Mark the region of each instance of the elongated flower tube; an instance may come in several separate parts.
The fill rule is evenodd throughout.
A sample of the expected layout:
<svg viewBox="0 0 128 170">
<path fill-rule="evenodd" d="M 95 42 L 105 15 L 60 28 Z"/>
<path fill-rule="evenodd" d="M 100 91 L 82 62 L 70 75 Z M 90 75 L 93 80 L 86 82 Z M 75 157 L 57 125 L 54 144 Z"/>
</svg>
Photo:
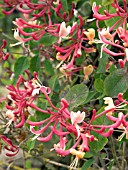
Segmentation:
<svg viewBox="0 0 128 170">
<path fill-rule="evenodd" d="M 15 156 L 19 151 L 19 147 L 13 144 L 11 140 L 5 136 L 4 135 L 0 135 L 0 138 L 4 141 L 6 145 L 4 147 L 6 153 L 7 154 L 5 155 L 10 157 L 11 156 Z"/>
<path fill-rule="evenodd" d="M 85 116 L 85 112 L 83 112 L 81 113 L 80 111 L 76 112 L 71 111 L 71 121 L 74 126 L 75 124 L 76 130 L 77 128 L 78 138 L 80 135 L 80 126 L 77 124 L 80 123 L 84 120 Z"/>
</svg>

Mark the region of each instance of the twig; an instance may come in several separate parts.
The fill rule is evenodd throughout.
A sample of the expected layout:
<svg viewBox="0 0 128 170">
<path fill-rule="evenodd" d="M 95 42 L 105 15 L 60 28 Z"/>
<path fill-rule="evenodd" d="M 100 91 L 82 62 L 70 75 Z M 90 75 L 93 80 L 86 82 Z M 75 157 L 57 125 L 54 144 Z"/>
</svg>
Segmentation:
<svg viewBox="0 0 128 170">
<path fill-rule="evenodd" d="M 64 164 L 53 161 L 49 160 L 51 159 L 45 158 L 43 156 L 43 160 L 48 163 L 58 166 L 64 167 L 68 169 L 71 167 Z M 79 170 L 79 168 L 73 168 L 73 170 Z"/>
<path fill-rule="evenodd" d="M 114 137 L 110 136 L 110 141 L 112 152 L 113 157 L 119 170 L 123 170 L 122 169 L 118 160 L 117 157 L 116 151 L 114 143 L 113 138 Z"/>
<path fill-rule="evenodd" d="M 126 147 L 126 142 L 123 142 L 123 147 L 122 160 L 122 166 L 121 164 L 122 170 L 126 169 L 125 168 L 125 164 L 126 160 L 125 159 Z"/>
</svg>

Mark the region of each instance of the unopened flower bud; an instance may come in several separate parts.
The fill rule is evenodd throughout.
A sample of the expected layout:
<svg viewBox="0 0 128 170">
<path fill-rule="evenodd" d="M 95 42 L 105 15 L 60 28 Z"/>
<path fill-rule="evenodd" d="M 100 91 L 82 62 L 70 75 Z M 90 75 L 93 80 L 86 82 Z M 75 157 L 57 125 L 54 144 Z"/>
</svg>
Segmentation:
<svg viewBox="0 0 128 170">
<path fill-rule="evenodd" d="M 62 60 L 61 56 L 60 58 L 61 54 L 59 51 L 56 55 L 56 59 L 60 61 L 61 60 Z"/>
<path fill-rule="evenodd" d="M 91 65 L 87 65 L 89 66 L 86 66 L 83 68 L 84 76 L 85 79 L 88 79 L 88 77 L 93 71 L 93 66 Z"/>
<path fill-rule="evenodd" d="M 120 59 L 118 61 L 121 68 L 124 68 L 125 62 L 124 60 Z"/>
</svg>

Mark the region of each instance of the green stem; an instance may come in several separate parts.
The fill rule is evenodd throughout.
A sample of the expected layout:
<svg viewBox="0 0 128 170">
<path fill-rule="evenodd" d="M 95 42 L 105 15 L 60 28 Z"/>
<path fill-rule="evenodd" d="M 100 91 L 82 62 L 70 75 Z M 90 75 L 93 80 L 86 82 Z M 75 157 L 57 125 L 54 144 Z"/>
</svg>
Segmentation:
<svg viewBox="0 0 128 170">
<path fill-rule="evenodd" d="M 126 160 L 125 159 L 126 148 L 126 144 L 127 143 L 123 142 L 123 147 L 122 160 L 122 166 L 121 164 L 122 170 L 125 169 L 125 164 Z"/>
<path fill-rule="evenodd" d="M 114 159 L 117 166 L 119 170 L 123 170 L 122 169 L 118 160 L 117 157 L 115 146 L 113 139 L 112 135 L 111 137 L 110 135 L 110 141 L 112 153 Z"/>
</svg>

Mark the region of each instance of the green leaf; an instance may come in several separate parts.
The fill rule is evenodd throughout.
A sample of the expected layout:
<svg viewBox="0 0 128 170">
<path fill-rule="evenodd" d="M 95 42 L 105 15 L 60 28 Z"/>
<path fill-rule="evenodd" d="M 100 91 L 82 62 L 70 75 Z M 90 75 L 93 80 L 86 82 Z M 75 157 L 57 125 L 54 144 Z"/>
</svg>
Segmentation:
<svg viewBox="0 0 128 170">
<path fill-rule="evenodd" d="M 100 116 L 91 123 L 94 125 L 103 125 L 101 124 L 106 125 L 112 124 L 110 123 L 112 122 L 108 119 L 107 118 L 105 113 L 104 115 Z M 97 112 L 97 115 L 104 111 L 105 106 L 101 107 Z"/>
<path fill-rule="evenodd" d="M 53 44 L 57 41 L 57 37 L 53 36 L 49 35 L 51 34 L 46 33 L 46 34 L 42 36 L 42 38 L 38 41 L 41 43 L 45 46 L 49 46 Z"/>
<path fill-rule="evenodd" d="M 106 64 L 108 60 L 109 55 L 103 52 L 102 54 L 102 58 L 97 59 L 99 60 L 99 61 L 98 70 L 97 68 L 97 73 L 105 73 L 106 71 Z"/>
<path fill-rule="evenodd" d="M 114 167 L 114 161 L 115 163 L 114 159 L 111 159 L 110 163 L 109 164 L 108 170 L 112 170 L 113 165 Z"/>
<path fill-rule="evenodd" d="M 103 92 L 104 88 L 104 83 L 102 79 L 99 78 L 95 80 L 94 83 L 94 87 L 96 90 L 97 91 L 101 93 Z"/>
<path fill-rule="evenodd" d="M 123 98 L 126 100 L 128 100 L 128 90 L 123 94 Z"/>
<path fill-rule="evenodd" d="M 97 92 L 93 90 L 90 90 L 88 96 L 83 104 L 85 104 L 89 102 L 94 99 L 95 100 L 96 99 L 95 95 L 96 97 Z"/>
<path fill-rule="evenodd" d="M 92 5 L 95 1 L 97 6 L 102 4 L 102 0 L 90 0 L 90 1 Z"/>
<path fill-rule="evenodd" d="M 82 84 L 76 84 L 78 85 L 74 85 L 66 95 L 65 98 L 69 103 L 70 110 L 72 110 L 72 109 L 77 107 L 82 104 L 83 104 L 86 99 L 88 95 L 89 91 L 86 85 Z"/>
<path fill-rule="evenodd" d="M 26 160 L 25 162 L 26 168 L 27 169 L 31 168 L 31 161 L 30 160 Z"/>
<path fill-rule="evenodd" d="M 52 76 L 53 74 L 54 76 L 54 70 L 52 64 L 49 60 L 45 60 L 44 63 L 44 67 L 47 74 Z"/>
<path fill-rule="evenodd" d="M 126 91 L 128 88 L 128 74 L 126 69 L 120 69 L 115 71 L 113 71 L 110 75 L 109 74 L 106 78 L 104 82 L 104 91 L 107 96 L 115 97 L 119 94 L 117 93 L 122 93 L 126 92 Z"/>
<path fill-rule="evenodd" d="M 58 80 L 58 75 L 53 75 L 55 76 L 52 76 L 48 82 L 48 84 L 51 90 L 53 90 L 57 92 L 60 90 L 60 86 Z"/>
<path fill-rule="evenodd" d="M 116 16 L 118 17 L 113 17 L 109 19 L 104 21 L 107 27 L 111 27 L 122 17 L 120 17 Z M 109 13 L 113 14 L 116 13 L 116 9 L 111 6 L 109 6 Z M 118 28 L 121 23 L 122 22 L 124 21 L 120 21 L 116 26 L 114 29 L 114 30 Z M 107 11 L 108 11 L 108 10 L 107 9 Z"/>
<path fill-rule="evenodd" d="M 30 138 L 27 142 L 27 148 L 29 151 L 32 150 L 35 146 L 36 139 L 34 140 L 33 140 Z"/>
<path fill-rule="evenodd" d="M 68 7 L 67 0 L 61 0 L 62 5 L 65 11 L 67 12 L 68 11 Z"/>
<path fill-rule="evenodd" d="M 102 5 L 104 6 L 112 4 L 114 1 L 115 0 L 102 0 Z"/>
<path fill-rule="evenodd" d="M 41 95 L 40 96 L 39 100 L 38 98 L 37 107 L 38 107 L 44 110 L 46 110 L 47 109 L 48 101 L 45 99 L 42 98 L 45 96 Z M 46 114 L 39 111 L 36 111 L 35 113 L 37 120 L 38 121 L 43 120 L 49 117 L 49 114 Z"/>
<path fill-rule="evenodd" d="M 34 71 L 39 72 L 40 68 L 40 63 L 41 65 L 40 60 L 41 59 L 37 56 L 34 56 L 30 61 L 30 70 L 33 74 Z"/>
<path fill-rule="evenodd" d="M 91 152 L 87 152 L 84 154 L 84 158 L 89 158 L 93 157 L 93 153 Z"/>
<path fill-rule="evenodd" d="M 92 6 L 89 1 L 84 1 L 86 0 L 82 1 L 84 2 L 80 1 L 77 6 L 78 11 L 80 14 L 81 15 L 83 16 L 81 17 L 89 17 L 91 14 L 92 10 Z"/>
<path fill-rule="evenodd" d="M 108 142 L 108 139 L 105 137 L 95 132 L 91 132 L 91 135 L 94 135 L 95 138 L 97 138 L 97 142 L 95 139 L 94 141 L 89 143 L 90 149 L 90 151 L 98 152 L 101 151 Z"/>
<path fill-rule="evenodd" d="M 17 77 L 22 74 L 24 71 L 24 70 L 28 69 L 29 65 L 29 62 L 27 57 L 22 57 L 18 58 L 14 66 L 14 67 L 15 78 L 19 78 Z"/>
<path fill-rule="evenodd" d="M 60 85 L 58 79 L 58 75 L 53 75 L 55 76 L 52 76 L 48 82 L 49 87 L 50 87 L 53 92 L 50 93 L 50 96 L 52 103 L 56 106 L 59 101 L 58 92 L 59 94 L 60 89 Z"/>
<path fill-rule="evenodd" d="M 94 163 L 95 159 L 93 158 L 88 160 L 87 160 L 82 167 L 81 170 L 86 170 L 90 167 L 92 167 L 90 166 Z"/>
</svg>

